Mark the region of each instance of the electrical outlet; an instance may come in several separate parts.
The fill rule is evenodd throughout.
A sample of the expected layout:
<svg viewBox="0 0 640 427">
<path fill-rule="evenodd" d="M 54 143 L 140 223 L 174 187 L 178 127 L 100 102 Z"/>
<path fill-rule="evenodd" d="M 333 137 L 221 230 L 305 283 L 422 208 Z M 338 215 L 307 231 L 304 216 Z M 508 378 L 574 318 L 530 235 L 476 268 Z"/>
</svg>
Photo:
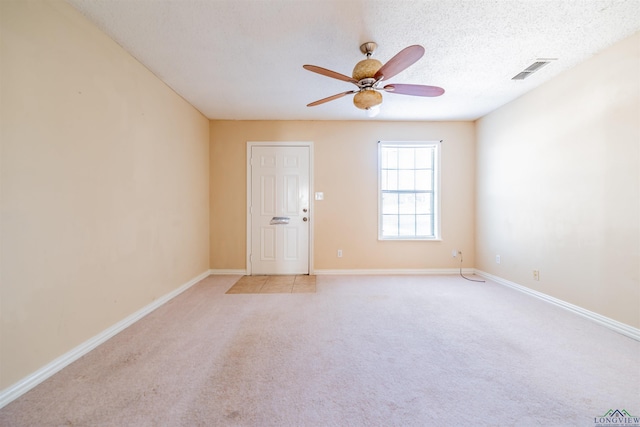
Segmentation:
<svg viewBox="0 0 640 427">
<path fill-rule="evenodd" d="M 455 258 L 457 256 L 458 252 L 455 248 L 453 251 L 452 249 L 452 257 Z"/>
<path fill-rule="evenodd" d="M 539 270 L 533 270 L 533 278 L 535 281 L 539 281 Z"/>
<path fill-rule="evenodd" d="M 337 249 L 337 257 L 340 258 L 343 256 L 343 252 L 340 248 L 338 251 Z"/>
<path fill-rule="evenodd" d="M 495 259 L 497 264 L 500 264 L 501 263 L 501 259 L 500 255 L 496 255 L 496 258 Z"/>
</svg>

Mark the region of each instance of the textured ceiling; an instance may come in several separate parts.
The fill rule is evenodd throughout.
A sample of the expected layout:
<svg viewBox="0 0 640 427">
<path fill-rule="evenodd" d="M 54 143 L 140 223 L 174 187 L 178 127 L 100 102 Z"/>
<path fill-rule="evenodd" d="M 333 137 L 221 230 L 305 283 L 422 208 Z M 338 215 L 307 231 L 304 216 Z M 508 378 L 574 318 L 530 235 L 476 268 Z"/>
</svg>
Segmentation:
<svg viewBox="0 0 640 427">
<path fill-rule="evenodd" d="M 447 91 L 436 99 L 385 93 L 380 114 L 373 120 L 475 120 L 618 41 L 640 30 L 640 0 L 476 0 L 472 1 L 452 0 L 145 0 L 70 0 L 68 1 L 209 119 L 269 120 L 368 120 L 363 111 L 353 107 L 351 95 L 314 107 L 305 107 L 310 102 L 356 88 L 352 84 L 306 71 L 301 65 L 313 64 L 350 76 L 354 65 L 364 57 L 358 48 L 363 42 L 374 41 L 379 45 L 373 57 L 384 63 L 408 45 L 421 44 L 427 51 L 418 62 L 385 83 L 408 83 L 441 86 Z M 512 81 L 513 77 L 538 58 L 558 58 L 524 81 Z"/>
</svg>

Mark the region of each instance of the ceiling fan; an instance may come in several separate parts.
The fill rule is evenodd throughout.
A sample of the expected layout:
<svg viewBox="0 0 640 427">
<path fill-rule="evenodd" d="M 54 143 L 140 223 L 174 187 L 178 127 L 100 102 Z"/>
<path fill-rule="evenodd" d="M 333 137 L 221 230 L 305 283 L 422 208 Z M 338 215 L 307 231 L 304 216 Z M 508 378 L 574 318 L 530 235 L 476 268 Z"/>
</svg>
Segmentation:
<svg viewBox="0 0 640 427">
<path fill-rule="evenodd" d="M 353 70 L 351 77 L 320 67 L 312 65 L 303 65 L 305 69 L 325 76 L 352 83 L 358 87 L 356 89 L 344 92 L 309 103 L 308 107 L 319 105 L 355 93 L 353 100 L 355 107 L 365 110 L 371 116 L 376 115 L 382 100 L 381 91 L 399 94 L 428 97 L 436 97 L 444 94 L 444 89 L 434 86 L 407 84 L 389 84 L 379 87 L 380 83 L 393 77 L 415 63 L 424 55 L 425 49 L 419 45 L 408 46 L 383 65 L 380 61 L 370 58 L 378 45 L 374 42 L 366 42 L 359 47 L 361 51 L 367 58 L 357 63 Z"/>
</svg>

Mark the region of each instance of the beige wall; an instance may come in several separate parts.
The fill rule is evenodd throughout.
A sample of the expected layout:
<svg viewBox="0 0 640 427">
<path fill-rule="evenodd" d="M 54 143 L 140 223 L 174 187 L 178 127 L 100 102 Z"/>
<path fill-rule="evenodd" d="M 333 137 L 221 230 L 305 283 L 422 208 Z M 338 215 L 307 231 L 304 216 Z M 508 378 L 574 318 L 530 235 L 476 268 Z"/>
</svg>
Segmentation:
<svg viewBox="0 0 640 427">
<path fill-rule="evenodd" d="M 480 269 L 635 327 L 640 327 L 640 80 L 640 33 L 601 53 L 526 95 L 480 120 L 477 125 L 477 178 L 476 267 Z M 540 281 L 534 281 L 531 274 L 534 269 L 540 270 Z M 501 254 L 501 265 L 494 262 L 497 254 Z"/>
<path fill-rule="evenodd" d="M 208 230 L 208 120 L 199 113 L 64 2 L 20 1 L 0 0 L 1 24 L 1 136 L 0 369 L 0 389 L 5 388 L 171 291 L 208 270 L 209 251 Z"/>
<path fill-rule="evenodd" d="M 210 124 L 211 190 L 211 258 L 210 265 L 212 269 L 245 269 L 246 260 L 246 141 L 312 141 L 314 145 L 314 191 L 323 191 L 325 200 L 315 202 L 312 217 L 315 237 L 313 265 L 316 270 L 457 268 L 460 264 L 450 256 L 452 249 L 463 250 L 465 268 L 474 266 L 474 230 L 475 124 L 470 122 L 429 123 L 398 122 L 338 121 L 327 122 L 305 121 L 214 121 Z M 444 140 L 442 147 L 442 242 L 377 241 L 377 140 L 438 140 Z M 337 249 L 343 249 L 343 258 L 336 258 Z"/>
</svg>

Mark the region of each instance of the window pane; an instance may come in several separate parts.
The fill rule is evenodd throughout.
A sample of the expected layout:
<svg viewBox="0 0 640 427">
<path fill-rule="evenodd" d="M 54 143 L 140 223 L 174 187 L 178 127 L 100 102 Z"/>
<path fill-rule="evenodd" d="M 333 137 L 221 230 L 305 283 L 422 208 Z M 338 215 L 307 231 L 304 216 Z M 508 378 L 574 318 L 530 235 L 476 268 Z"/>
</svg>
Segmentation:
<svg viewBox="0 0 640 427">
<path fill-rule="evenodd" d="M 398 174 L 397 170 L 381 170 L 381 190 L 398 190 L 397 174 Z"/>
<path fill-rule="evenodd" d="M 415 190 L 415 170 L 398 170 L 398 190 Z"/>
<path fill-rule="evenodd" d="M 386 148 L 382 148 L 380 151 L 380 165 L 381 169 L 387 169 L 388 167 L 388 158 L 389 152 Z"/>
<path fill-rule="evenodd" d="M 398 169 L 415 169 L 414 152 L 414 148 L 400 148 L 398 154 Z"/>
<path fill-rule="evenodd" d="M 398 215 L 383 215 L 382 220 L 382 235 L 385 237 L 393 237 L 398 235 Z"/>
<path fill-rule="evenodd" d="M 433 213 L 433 193 L 416 193 L 416 214 L 429 214 Z"/>
<path fill-rule="evenodd" d="M 416 232 L 416 217 L 413 215 L 399 215 L 399 231 L 398 235 L 404 237 L 408 237 L 415 236 Z"/>
<path fill-rule="evenodd" d="M 383 147 L 381 151 L 382 157 L 382 161 L 381 161 L 383 169 L 397 169 L 397 162 L 398 148 Z"/>
<path fill-rule="evenodd" d="M 416 152 L 415 165 L 416 169 L 433 169 L 433 149 L 425 147 L 423 148 L 416 148 L 415 151 Z"/>
<path fill-rule="evenodd" d="M 399 194 L 399 213 L 404 214 L 414 214 L 416 208 L 415 204 L 416 200 L 415 194 Z"/>
<path fill-rule="evenodd" d="M 382 193 L 382 214 L 398 214 L 398 193 Z"/>
<path fill-rule="evenodd" d="M 432 221 L 433 217 L 430 215 L 416 215 L 416 234 L 420 236 L 433 236 L 433 225 Z"/>
<path fill-rule="evenodd" d="M 415 170 L 415 189 L 418 190 L 429 191 L 433 189 L 433 178 L 432 180 L 433 175 L 431 170 Z"/>
</svg>

